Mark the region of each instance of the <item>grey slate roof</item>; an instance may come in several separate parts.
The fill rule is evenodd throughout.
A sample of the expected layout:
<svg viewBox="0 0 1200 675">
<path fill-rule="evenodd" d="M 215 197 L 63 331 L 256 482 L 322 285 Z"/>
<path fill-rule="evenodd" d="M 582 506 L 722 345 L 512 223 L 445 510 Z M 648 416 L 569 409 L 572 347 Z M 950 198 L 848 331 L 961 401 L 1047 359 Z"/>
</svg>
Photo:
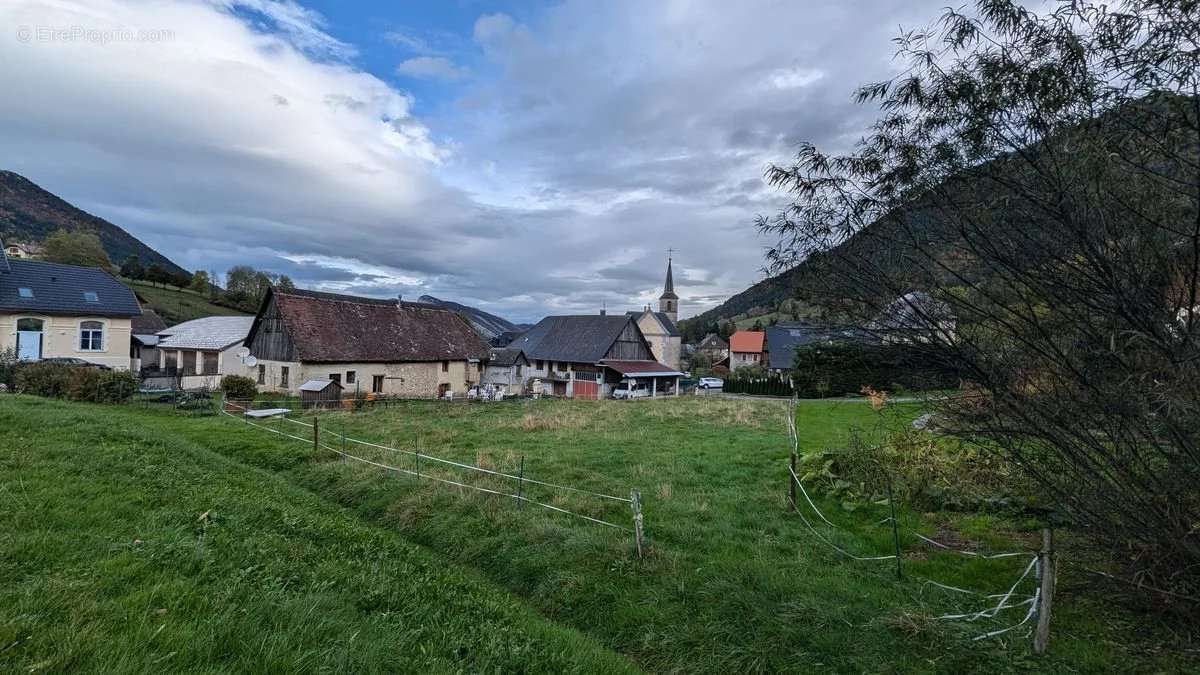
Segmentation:
<svg viewBox="0 0 1200 675">
<path fill-rule="evenodd" d="M 626 315 L 576 315 L 546 317 L 511 343 L 508 348 L 522 351 L 528 359 L 535 359 L 582 363 L 594 363 L 603 358 L 624 329 L 633 319 Z"/>
<path fill-rule="evenodd" d="M 491 365 L 505 367 L 515 365 L 521 357 L 522 353 L 520 349 L 506 348 L 494 348 L 490 350 L 489 361 Z"/>
<path fill-rule="evenodd" d="M 719 349 L 728 350 L 730 346 L 728 341 L 722 338 L 717 333 L 710 333 L 700 342 L 697 348 L 700 349 Z"/>
<path fill-rule="evenodd" d="M 851 329 L 843 329 L 802 322 L 783 323 L 765 328 L 770 369 L 790 369 L 794 366 L 795 350 L 800 347 L 816 343 L 829 343 L 853 341 L 874 341 L 868 334 Z"/>
<path fill-rule="evenodd" d="M 185 322 L 159 332 L 163 337 L 159 343 L 160 348 L 179 349 L 220 350 L 245 340 L 255 317 L 251 316 L 211 316 Z"/>
<path fill-rule="evenodd" d="M 81 316 L 133 317 L 141 314 L 141 308 L 132 290 L 103 269 L 21 259 L 5 260 L 6 271 L 0 269 L 0 312 L 11 313 L 27 312 L 50 315 Z M 21 288 L 29 289 L 32 297 L 21 297 Z M 95 293 L 96 302 L 91 302 L 85 297 L 85 293 Z"/>
</svg>

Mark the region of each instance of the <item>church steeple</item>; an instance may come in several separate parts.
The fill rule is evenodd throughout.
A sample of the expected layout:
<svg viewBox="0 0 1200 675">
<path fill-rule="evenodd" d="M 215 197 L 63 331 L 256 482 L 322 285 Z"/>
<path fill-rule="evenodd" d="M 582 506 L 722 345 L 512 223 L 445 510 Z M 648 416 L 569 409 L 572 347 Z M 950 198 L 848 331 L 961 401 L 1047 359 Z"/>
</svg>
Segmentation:
<svg viewBox="0 0 1200 675">
<path fill-rule="evenodd" d="M 678 297 L 674 291 L 672 267 L 672 258 L 669 252 L 667 269 L 663 295 L 660 296 L 659 311 L 667 315 L 673 322 L 677 321 L 678 307 Z"/>
</svg>

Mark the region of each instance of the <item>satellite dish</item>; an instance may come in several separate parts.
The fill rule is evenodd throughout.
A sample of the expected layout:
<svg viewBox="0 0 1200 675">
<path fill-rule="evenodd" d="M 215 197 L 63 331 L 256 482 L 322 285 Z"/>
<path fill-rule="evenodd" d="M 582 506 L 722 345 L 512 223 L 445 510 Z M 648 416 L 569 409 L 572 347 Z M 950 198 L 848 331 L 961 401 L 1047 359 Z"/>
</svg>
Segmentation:
<svg viewBox="0 0 1200 675">
<path fill-rule="evenodd" d="M 253 356 L 247 356 L 244 361 L 245 365 L 252 368 L 256 366 L 258 362 L 257 358 Z"/>
<path fill-rule="evenodd" d="M 244 359 L 250 355 L 250 350 L 247 346 L 242 346 L 236 352 L 238 357 Z"/>
</svg>

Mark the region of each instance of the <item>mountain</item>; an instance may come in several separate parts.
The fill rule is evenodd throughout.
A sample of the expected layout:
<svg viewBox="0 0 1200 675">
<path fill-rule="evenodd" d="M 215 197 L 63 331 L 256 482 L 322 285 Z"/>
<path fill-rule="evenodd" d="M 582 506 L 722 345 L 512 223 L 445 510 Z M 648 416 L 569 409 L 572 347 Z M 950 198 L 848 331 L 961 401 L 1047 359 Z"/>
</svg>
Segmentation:
<svg viewBox="0 0 1200 675">
<path fill-rule="evenodd" d="M 479 309 L 451 301 L 442 300 L 429 295 L 423 295 L 418 298 L 418 302 L 450 309 L 462 314 L 483 337 L 490 341 L 505 332 L 526 330 L 529 326 L 525 324 L 515 324 L 505 319 Z"/>
<path fill-rule="evenodd" d="M 40 243 L 58 229 L 90 231 L 98 236 L 111 261 L 118 265 L 131 254 L 137 254 L 145 267 L 157 263 L 172 273 L 183 273 L 185 270 L 120 227 L 77 208 L 17 173 L 0 170 L 0 239 L 13 242 Z"/>
</svg>

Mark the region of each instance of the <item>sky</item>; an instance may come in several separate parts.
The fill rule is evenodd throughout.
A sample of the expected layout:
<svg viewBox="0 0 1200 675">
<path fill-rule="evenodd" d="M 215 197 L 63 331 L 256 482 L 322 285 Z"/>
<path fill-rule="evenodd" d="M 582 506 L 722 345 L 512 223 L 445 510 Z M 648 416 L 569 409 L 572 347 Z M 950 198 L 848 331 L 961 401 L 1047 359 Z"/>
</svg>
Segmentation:
<svg viewBox="0 0 1200 675">
<path fill-rule="evenodd" d="M 77 206 L 119 225 L 188 269 L 223 270 L 240 263 L 289 275 L 302 287 L 380 297 L 431 295 L 479 307 L 516 321 L 533 321 L 545 315 L 624 310 L 657 303 L 671 249 L 681 317 L 696 315 L 763 278 L 765 240 L 754 229 L 753 218 L 779 210 L 787 198 L 762 182 L 771 163 L 786 163 L 806 140 L 831 151 L 850 148 L 878 112 L 851 102 L 856 86 L 898 74 L 891 37 L 934 20 L 946 0 L 823 0 L 487 2 L 480 0 L 386 2 L 253 0 L 5 0 L 0 6 L 0 168 L 16 171 Z"/>
</svg>

